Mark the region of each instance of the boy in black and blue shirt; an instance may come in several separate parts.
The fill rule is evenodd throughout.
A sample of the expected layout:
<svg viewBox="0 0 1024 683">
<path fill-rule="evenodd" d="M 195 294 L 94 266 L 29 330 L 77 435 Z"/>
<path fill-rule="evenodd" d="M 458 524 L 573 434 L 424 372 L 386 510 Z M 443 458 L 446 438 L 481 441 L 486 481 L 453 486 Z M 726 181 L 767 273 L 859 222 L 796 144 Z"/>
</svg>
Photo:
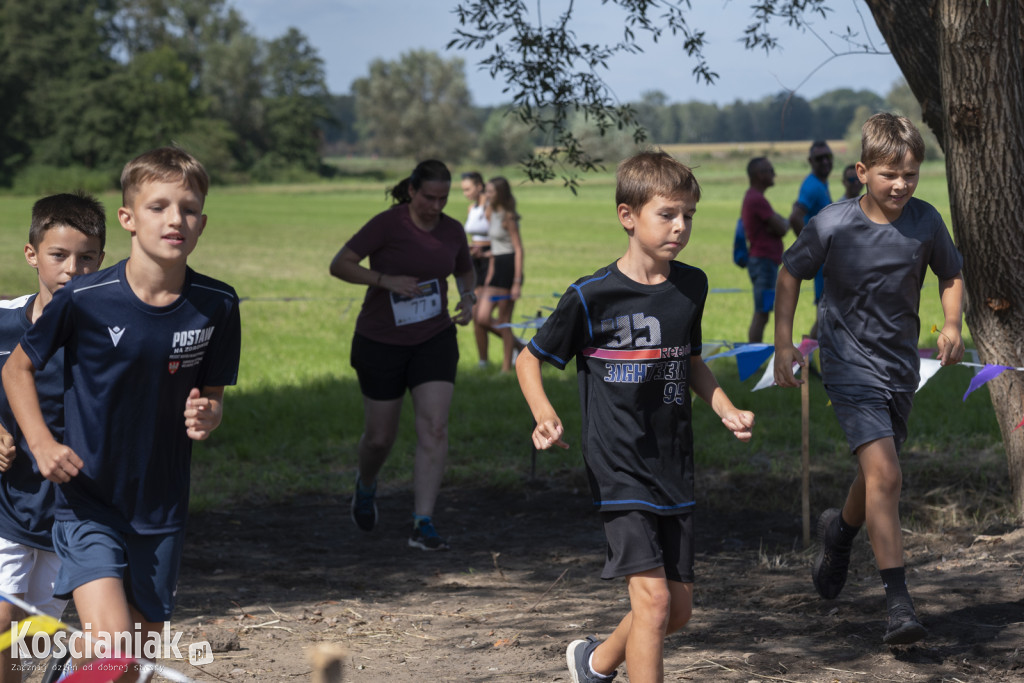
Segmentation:
<svg viewBox="0 0 1024 683">
<path fill-rule="evenodd" d="M 620 163 L 617 173 L 616 200 L 618 217 L 629 238 L 625 256 L 570 286 L 545 324 L 516 360 L 519 383 L 537 424 L 532 439 L 537 448 L 564 447 L 562 422 L 544 392 L 541 375 L 542 360 L 562 369 L 575 357 L 583 418 L 582 448 L 594 502 L 603 519 L 608 546 L 603 578 L 626 577 L 632 609 L 604 642 L 592 637 L 571 642 L 565 655 L 573 683 L 610 680 L 625 660 L 631 680 L 661 680 L 663 672 L 663 642 L 666 635 L 684 626 L 691 616 L 693 581 L 693 443 L 690 390 L 709 403 L 725 425 L 741 440 L 750 440 L 755 415 L 735 408 L 702 360 L 701 322 L 708 290 L 707 276 L 700 269 L 673 260 L 688 243 L 700 188 L 690 169 L 663 152 L 642 152 Z"/>
<path fill-rule="evenodd" d="M 140 630 L 144 640 L 157 637 L 172 613 L 188 504 L 191 441 L 206 438 L 221 422 L 224 386 L 236 383 L 240 342 L 238 299 L 232 287 L 194 272 L 186 263 L 206 225 L 203 207 L 210 180 L 200 163 L 182 150 L 166 146 L 129 161 L 122 174 L 123 205 L 118 211 L 119 222 L 131 235 L 130 257 L 112 268 L 77 279 L 60 291 L 9 359 L 3 373 L 4 385 L 43 475 L 60 484 L 53 528 L 54 545 L 62 563 L 55 594 L 73 597 L 87 636 L 116 638 Z M 35 395 L 34 373 L 44 368 L 62 348 L 66 357 L 65 442 L 59 445 L 44 427 Z"/>
</svg>

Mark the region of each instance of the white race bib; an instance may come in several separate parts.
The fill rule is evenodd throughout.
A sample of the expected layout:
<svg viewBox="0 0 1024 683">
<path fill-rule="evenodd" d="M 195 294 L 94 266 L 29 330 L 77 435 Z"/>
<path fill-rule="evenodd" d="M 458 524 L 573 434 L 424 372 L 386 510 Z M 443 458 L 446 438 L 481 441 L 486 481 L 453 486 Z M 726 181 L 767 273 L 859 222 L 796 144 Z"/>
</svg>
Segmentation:
<svg viewBox="0 0 1024 683">
<path fill-rule="evenodd" d="M 442 313 L 442 301 L 439 282 L 436 278 L 418 284 L 420 292 L 418 296 L 412 298 L 392 292 L 390 294 L 392 307 L 396 326 L 402 326 L 426 320 Z"/>
</svg>

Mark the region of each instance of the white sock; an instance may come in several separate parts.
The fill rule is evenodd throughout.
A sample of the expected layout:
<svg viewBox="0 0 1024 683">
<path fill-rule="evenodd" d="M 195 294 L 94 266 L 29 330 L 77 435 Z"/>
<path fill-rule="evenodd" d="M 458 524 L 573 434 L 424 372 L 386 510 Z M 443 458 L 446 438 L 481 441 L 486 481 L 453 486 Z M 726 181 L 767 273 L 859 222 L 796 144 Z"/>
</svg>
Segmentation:
<svg viewBox="0 0 1024 683">
<path fill-rule="evenodd" d="M 608 680 L 612 678 L 612 675 L 602 674 L 598 673 L 594 668 L 592 662 L 593 655 L 593 651 L 589 658 L 587 663 L 590 675 L 594 676 L 601 680 Z"/>
</svg>

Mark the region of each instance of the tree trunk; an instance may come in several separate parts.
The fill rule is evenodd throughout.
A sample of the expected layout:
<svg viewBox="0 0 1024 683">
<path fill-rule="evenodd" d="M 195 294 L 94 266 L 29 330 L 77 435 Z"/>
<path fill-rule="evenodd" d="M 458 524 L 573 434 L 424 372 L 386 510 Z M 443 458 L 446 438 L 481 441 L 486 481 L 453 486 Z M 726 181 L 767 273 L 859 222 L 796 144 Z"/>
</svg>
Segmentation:
<svg viewBox="0 0 1024 683">
<path fill-rule="evenodd" d="M 983 362 L 1024 368 L 1024 134 L 1024 0 L 866 0 L 880 30 L 924 112 L 924 119 L 936 134 L 945 153 L 953 233 L 964 260 L 964 274 L 967 296 L 966 321 Z M 1024 376 L 1011 370 L 988 384 L 1004 443 L 1017 517 L 1024 520 L 1024 429 L 1015 429 L 1024 414 Z"/>
</svg>

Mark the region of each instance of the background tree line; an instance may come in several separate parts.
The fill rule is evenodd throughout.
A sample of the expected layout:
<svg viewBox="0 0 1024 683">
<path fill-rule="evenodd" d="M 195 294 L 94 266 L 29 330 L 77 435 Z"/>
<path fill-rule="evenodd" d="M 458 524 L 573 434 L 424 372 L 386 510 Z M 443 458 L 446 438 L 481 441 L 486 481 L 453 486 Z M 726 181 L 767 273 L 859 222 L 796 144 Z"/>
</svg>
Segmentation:
<svg viewBox="0 0 1024 683">
<path fill-rule="evenodd" d="M 421 158 L 433 156 L 455 162 L 467 159 L 497 165 L 517 163 L 537 147 L 554 144 L 545 131 L 528 125 L 508 106 L 474 107 L 466 83 L 463 59 L 446 59 L 434 52 L 413 50 L 393 61 L 377 60 L 371 63 L 368 76 L 356 80 L 349 95 L 332 96 L 328 105 L 334 122 L 325 128 L 325 154 L 369 154 Z M 647 143 L 664 144 L 839 139 L 854 136 L 859 145 L 859 127 L 870 114 L 883 109 L 901 111 L 920 121 L 920 108 L 906 84 L 899 83 L 884 97 L 867 90 L 834 89 L 810 100 L 784 91 L 755 101 L 737 101 L 723 106 L 696 101 L 677 102 L 663 91 L 646 92 L 640 101 L 627 104 L 647 133 Z M 582 143 L 588 158 L 612 161 L 628 155 L 637 144 L 629 130 L 612 128 L 602 131 L 580 111 L 571 118 L 571 130 Z M 929 151 L 938 154 L 940 149 L 933 142 Z"/>
<path fill-rule="evenodd" d="M 0 0 L 0 185 L 10 185 L 19 173 L 51 173 L 58 169 L 76 168 L 116 174 L 125 160 L 151 147 L 174 141 L 198 153 L 218 181 L 248 178 L 269 179 L 291 169 L 319 172 L 323 120 L 329 117 L 323 63 L 304 35 L 292 28 L 270 41 L 255 37 L 237 11 L 219 0 Z"/>
<path fill-rule="evenodd" d="M 345 95 L 331 95 L 326 88 L 324 66 L 316 48 L 294 27 L 271 41 L 255 36 L 237 10 L 222 0 L 0 0 L 0 187 L 18 183 L 28 192 L 72 185 L 94 189 L 111 188 L 124 161 L 146 149 L 174 141 L 199 154 L 217 182 L 296 180 L 333 172 L 323 161 L 324 156 L 355 154 L 421 158 L 435 156 L 454 163 L 469 159 L 485 164 L 504 165 L 521 161 L 536 148 L 554 144 L 543 131 L 529 126 L 509 106 L 475 107 L 466 84 L 464 60 L 426 51 L 409 51 L 395 61 L 375 60 Z M 811 100 L 784 92 L 756 101 L 716 105 L 694 101 L 678 102 L 680 95 L 655 91 L 628 105 L 647 132 L 649 143 L 664 144 L 842 138 L 873 110 L 917 106 L 905 86 L 902 103 L 896 90 L 884 98 L 872 92 L 838 89 Z M 571 123 L 590 160 L 612 162 L 630 153 L 636 144 L 630 132 L 613 128 L 602 133 L 579 111 Z"/>
</svg>

